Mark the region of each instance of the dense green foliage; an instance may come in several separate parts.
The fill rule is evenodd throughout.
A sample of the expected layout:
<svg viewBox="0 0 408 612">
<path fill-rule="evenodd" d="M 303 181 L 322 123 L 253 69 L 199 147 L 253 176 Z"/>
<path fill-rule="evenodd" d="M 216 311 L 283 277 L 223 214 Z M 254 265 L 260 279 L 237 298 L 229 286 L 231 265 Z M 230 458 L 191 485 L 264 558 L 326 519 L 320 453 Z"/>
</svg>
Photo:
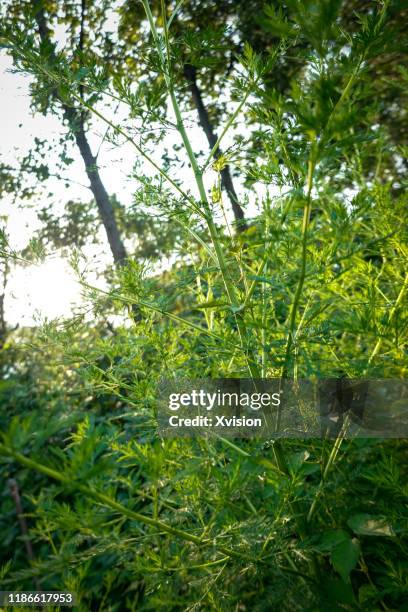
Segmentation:
<svg viewBox="0 0 408 612">
<path fill-rule="evenodd" d="M 99 224 L 107 226 L 102 207 L 68 200 L 62 217 L 42 206 L 38 212 L 43 227 L 23 256 L 10 250 L 5 232 L 1 252 L 14 264 L 51 247 L 67 249 L 84 290 L 83 306 L 68 319 L 10 333 L 2 345 L 0 395 L 0 477 L 1 583 L 7 590 L 68 589 L 78 594 L 78 610 L 405 610 L 408 588 L 406 441 L 402 440 L 356 439 L 287 440 L 161 439 L 156 429 L 157 391 L 160 378 L 285 377 L 405 378 L 407 373 L 407 204 L 404 130 L 397 129 L 404 115 L 383 91 L 384 83 L 406 100 L 406 34 L 399 25 L 405 14 L 398 2 L 374 2 L 356 12 L 354 3 L 336 1 L 255 3 L 259 12 L 240 2 L 132 3 L 89 2 L 85 16 L 79 3 L 28 3 L 11 1 L 0 37 L 18 72 L 30 73 L 33 107 L 64 119 L 68 137 L 80 147 L 96 120 L 107 129 L 106 138 L 118 151 L 130 145 L 136 156 L 131 208 L 110 197 L 112 213 L 128 253 L 113 269 L 99 271 L 109 286 L 89 282 L 83 246 L 98 238 Z M 220 139 L 206 151 L 192 140 L 192 104 L 183 67 L 195 66 L 209 118 Z M 223 171 L 227 165 L 238 188 L 247 226 L 230 221 Z M 25 535 L 10 488 L 18 484 L 29 532 Z M 66 46 L 62 51 L 50 38 L 57 25 L 67 28 Z M 106 27 L 108 11 L 118 11 L 117 41 Z M 167 256 L 172 265 L 165 272 L 156 264 Z M 70 165 L 65 144 L 59 154 Z M 85 163 L 91 184 L 96 173 Z M 14 191 L 13 172 L 4 168 Z M 391 58 L 392 70 L 378 67 Z M 48 177 L 40 167 L 39 186 Z M 82 36 L 85 17 L 89 33 Z"/>
</svg>

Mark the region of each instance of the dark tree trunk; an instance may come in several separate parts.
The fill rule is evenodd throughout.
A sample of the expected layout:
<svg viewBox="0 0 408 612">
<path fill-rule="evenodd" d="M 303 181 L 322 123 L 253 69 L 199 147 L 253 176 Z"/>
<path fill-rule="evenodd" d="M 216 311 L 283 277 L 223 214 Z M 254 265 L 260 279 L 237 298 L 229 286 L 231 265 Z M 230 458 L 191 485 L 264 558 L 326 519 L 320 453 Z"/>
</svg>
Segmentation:
<svg viewBox="0 0 408 612">
<path fill-rule="evenodd" d="M 194 105 L 196 107 L 200 124 L 206 136 L 210 149 L 213 148 L 217 141 L 217 137 L 214 131 L 206 108 L 203 101 L 200 89 L 197 84 L 196 75 L 196 68 L 189 64 L 184 64 L 184 75 L 188 83 Z M 227 164 L 221 171 L 221 176 L 222 186 L 226 191 L 230 200 L 238 231 L 242 231 L 247 228 L 244 213 L 239 203 L 239 200 L 234 187 L 229 166 Z M 214 156 L 217 160 L 222 155 L 222 151 L 219 146 Z"/>
<path fill-rule="evenodd" d="M 84 126 L 84 117 L 81 110 L 76 109 L 67 104 L 58 96 L 58 92 L 55 90 L 54 95 L 61 103 L 65 116 L 74 132 L 76 142 L 82 158 L 84 162 L 87 175 L 90 182 L 90 188 L 94 197 L 98 210 L 100 218 L 105 229 L 108 240 L 115 264 L 120 265 L 125 262 L 127 255 L 125 247 L 121 237 L 110 198 L 101 179 L 97 163 L 97 159 L 93 155 L 86 134 Z M 50 33 L 41 2 L 34 5 L 34 13 L 37 24 L 40 37 L 42 41 L 50 42 Z M 82 1 L 82 21 L 84 13 L 84 4 Z M 81 37 L 80 45 L 83 45 L 83 32 Z M 52 49 L 51 54 L 56 55 Z M 83 24 L 82 22 L 81 33 L 83 30 Z"/>
<path fill-rule="evenodd" d="M 126 260 L 127 254 L 117 224 L 113 208 L 108 194 L 100 177 L 96 158 L 93 156 L 82 123 L 75 132 L 75 137 L 77 145 L 85 165 L 86 172 L 90 183 L 90 188 L 93 194 L 101 220 L 105 229 L 108 240 L 113 257 L 116 264 L 121 265 Z"/>
</svg>

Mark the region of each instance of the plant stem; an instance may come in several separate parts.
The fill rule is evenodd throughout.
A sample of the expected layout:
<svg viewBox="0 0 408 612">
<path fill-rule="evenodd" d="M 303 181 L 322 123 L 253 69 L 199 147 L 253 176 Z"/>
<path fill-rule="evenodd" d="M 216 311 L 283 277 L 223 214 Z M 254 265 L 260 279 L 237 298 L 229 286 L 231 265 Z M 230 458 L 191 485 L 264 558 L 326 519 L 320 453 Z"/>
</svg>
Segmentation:
<svg viewBox="0 0 408 612">
<path fill-rule="evenodd" d="M 408 286 L 408 273 L 407 273 L 403 284 L 396 300 L 392 308 L 389 313 L 388 324 L 390 324 L 397 310 L 403 299 L 406 290 Z M 380 337 L 377 342 L 372 352 L 368 361 L 368 366 L 369 366 L 378 353 L 381 347 L 382 343 L 382 338 Z"/>
<path fill-rule="evenodd" d="M 291 309 L 288 335 L 285 352 L 284 363 L 281 374 L 282 378 L 286 378 L 288 373 L 288 367 L 290 359 L 298 310 L 303 288 L 306 275 L 307 255 L 307 248 L 308 232 L 310 220 L 311 206 L 312 204 L 311 195 L 313 184 L 313 175 L 316 163 L 315 148 L 314 142 L 312 142 L 310 155 L 308 165 L 306 202 L 304 207 L 302 227 L 302 249 L 300 274 L 298 283 Z"/>
<path fill-rule="evenodd" d="M 181 137 L 194 174 L 200 200 L 204 208 L 204 214 L 214 248 L 228 298 L 235 316 L 241 344 L 246 356 L 247 365 L 252 378 L 259 378 L 259 367 L 253 363 L 249 357 L 245 342 L 247 335 L 245 324 L 240 313 L 241 307 L 234 284 L 228 272 L 228 267 L 211 211 L 206 192 L 202 174 L 185 127 L 180 109 L 175 93 L 170 72 L 170 53 L 165 11 L 164 0 L 161 0 L 162 14 L 164 26 L 164 36 L 167 54 L 164 55 L 148 0 L 142 0 L 159 57 L 176 120 L 176 125 Z"/>
<path fill-rule="evenodd" d="M 221 142 L 230 127 L 231 127 L 239 113 L 245 104 L 248 98 L 250 91 L 249 85 L 241 102 L 239 104 L 226 123 L 221 133 L 213 147 L 203 167 L 203 171 L 206 169 L 219 148 Z"/>
<path fill-rule="evenodd" d="M 290 314 L 289 331 L 285 352 L 284 363 L 282 370 L 282 378 L 286 378 L 288 373 L 288 367 L 290 359 L 294 336 L 297 314 L 306 274 L 308 229 L 310 220 L 311 206 L 311 193 L 313 185 L 313 175 L 317 160 L 316 139 L 311 141 L 311 149 L 308 164 L 306 203 L 304 209 L 302 228 L 302 246 L 301 267 L 300 276 Z M 364 58 L 364 52 L 359 57 L 359 58 L 339 98 L 333 108 L 328 118 L 322 134 L 321 141 L 328 132 L 339 108 L 347 98 L 357 76 Z"/>
<path fill-rule="evenodd" d="M 122 515 L 128 518 L 150 526 L 168 534 L 192 543 L 201 548 L 206 548 L 213 547 L 216 552 L 222 553 L 230 558 L 235 558 L 255 564 L 260 563 L 264 565 L 270 565 L 270 563 L 262 559 L 251 557 L 251 556 L 222 545 L 217 545 L 213 539 L 202 540 L 202 537 L 196 536 L 188 532 L 172 527 L 166 523 L 156 518 L 149 517 L 128 508 L 109 496 L 100 492 L 93 488 L 88 484 L 84 485 L 74 480 L 63 473 L 27 457 L 8 446 L 0 443 L 0 455 L 12 458 L 20 464 L 30 469 L 32 469 L 60 483 L 70 489 L 74 489 L 104 506 L 108 507 Z M 309 577 L 295 570 L 279 566 L 273 563 L 274 567 L 286 573 L 302 576 L 310 580 L 314 580 Z"/>
<path fill-rule="evenodd" d="M 200 546 L 207 546 L 212 544 L 212 541 L 204 541 L 199 537 L 168 525 L 161 520 L 149 517 L 129 509 L 112 498 L 92 488 L 88 485 L 84 485 L 73 480 L 64 474 L 25 456 L 0 443 L 0 454 L 14 458 L 19 463 L 31 469 L 33 469 L 69 487 L 72 487 L 96 501 L 117 511 L 121 514 L 131 519 L 156 528 L 169 534 L 176 536 Z M 234 551 L 228 551 L 228 556 L 242 557 L 242 555 Z"/>
<path fill-rule="evenodd" d="M 314 498 L 310 508 L 305 522 L 309 523 L 310 522 L 316 508 L 318 500 L 321 494 L 329 472 L 336 458 L 341 446 L 346 431 L 349 424 L 349 417 L 347 416 L 339 433 L 337 437 L 330 453 L 329 458 L 324 469 L 322 476 Z"/>
</svg>

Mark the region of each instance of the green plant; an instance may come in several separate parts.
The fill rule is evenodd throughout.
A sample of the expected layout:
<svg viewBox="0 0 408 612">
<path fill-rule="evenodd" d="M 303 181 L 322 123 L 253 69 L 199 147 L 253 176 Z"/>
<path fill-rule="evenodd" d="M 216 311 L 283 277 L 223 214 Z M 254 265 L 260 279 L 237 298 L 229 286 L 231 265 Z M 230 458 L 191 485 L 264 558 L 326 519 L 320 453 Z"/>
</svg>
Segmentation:
<svg viewBox="0 0 408 612">
<path fill-rule="evenodd" d="M 115 145 L 130 144 L 150 168 L 139 181 L 138 200 L 175 222 L 189 254 L 169 271 L 153 275 L 131 258 L 116 271 L 108 290 L 93 286 L 75 261 L 91 311 L 138 314 L 130 329 L 124 324 L 108 331 L 79 316 L 66 324 L 47 325 L 30 342 L 34 351 L 52 350 L 51 367 L 43 356 L 39 377 L 49 395 L 40 396 L 31 413 L 2 418 L 2 470 L 6 477 L 17 477 L 29 505 L 36 560 L 27 563 L 21 550 L 5 571 L 6 585 L 28 585 L 35 576 L 47 587 L 73 589 L 79 595 L 79 609 L 124 609 L 304 610 L 402 609 L 405 591 L 406 519 L 403 511 L 405 442 L 344 439 L 344 428 L 335 440 L 229 441 L 213 438 L 161 440 L 156 431 L 155 404 L 160 377 L 329 377 L 405 377 L 407 229 L 400 221 L 406 213 L 407 198 L 388 180 L 367 176 L 364 167 L 382 166 L 385 143 L 375 102 L 366 102 L 372 90 L 366 67 L 387 50 L 389 3 L 376 3 L 374 9 L 361 15 L 359 32 L 343 30 L 337 19 L 340 2 L 285 3 L 285 11 L 266 10 L 267 22 L 281 35 L 267 58 L 246 45 L 229 86 L 238 102 L 205 161 L 194 150 L 173 70 L 184 36 L 172 41 L 172 24 L 184 5 L 180 1 L 170 15 L 162 0 L 159 15 L 143 0 L 149 32 L 149 67 L 160 84 L 155 107 L 168 100 L 172 110 L 169 119 L 145 102 L 143 84 L 132 84 L 120 73 L 108 81 L 93 62 L 76 73 L 63 55 L 57 59 L 15 31 L 3 34 L 20 70 L 29 71 L 58 92 L 63 104 L 73 103 L 105 124 Z M 194 191 L 177 176 L 178 165 L 164 162 L 97 103 L 101 99 L 126 105 L 131 119 L 177 132 L 182 148 L 180 154 L 194 179 Z M 242 172 L 248 196 L 263 185 L 258 212 L 244 232 L 233 232 L 224 214 L 220 175 L 226 163 Z M 310 54 L 286 96 L 271 88 L 266 75 L 303 44 Z M 6 407 L 24 383 L 18 370 L 4 388 Z M 5 528 L 17 537 L 11 500 L 4 494 Z M 241 118 L 261 126 L 246 136 L 233 134 Z M 228 153 L 217 157 L 217 150 L 227 137 L 236 138 Z M 58 372 L 64 382 L 56 389 L 49 380 Z M 260 144 L 257 153 L 251 145 L 252 137 Z M 210 167 L 217 178 L 208 183 Z"/>
</svg>

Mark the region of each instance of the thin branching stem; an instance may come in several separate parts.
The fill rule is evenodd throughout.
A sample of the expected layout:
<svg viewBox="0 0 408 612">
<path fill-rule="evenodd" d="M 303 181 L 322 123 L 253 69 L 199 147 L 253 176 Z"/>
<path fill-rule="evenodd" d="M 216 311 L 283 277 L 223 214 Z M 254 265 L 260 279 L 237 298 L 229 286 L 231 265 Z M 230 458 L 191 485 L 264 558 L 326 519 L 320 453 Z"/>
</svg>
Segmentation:
<svg viewBox="0 0 408 612">
<path fill-rule="evenodd" d="M 176 124 L 182 140 L 193 171 L 201 203 L 204 209 L 204 214 L 216 255 L 227 295 L 231 305 L 236 321 L 241 344 L 247 356 L 247 364 L 251 377 L 255 378 L 259 376 L 259 369 L 248 356 L 248 349 L 246 348 L 247 332 L 241 311 L 242 307 L 239 300 L 234 283 L 230 276 L 227 263 L 215 223 L 213 219 L 203 179 L 203 173 L 199 166 L 188 135 L 186 130 L 181 112 L 174 89 L 170 66 L 170 53 L 164 2 L 161 0 L 162 14 L 164 26 L 164 35 L 166 50 L 166 56 L 164 53 L 148 0 L 142 0 L 150 28 L 160 61 L 176 120 Z"/>
<path fill-rule="evenodd" d="M 65 474 L 28 457 L 18 452 L 7 445 L 0 443 L 0 455 L 12 458 L 20 464 L 44 475 L 58 482 L 65 488 L 78 491 L 103 506 L 107 507 L 123 516 L 156 529 L 158 534 L 165 533 L 196 545 L 200 548 L 212 548 L 216 552 L 226 555 L 229 559 L 233 558 L 250 563 L 260 563 L 266 565 L 271 564 L 286 573 L 300 576 L 313 581 L 311 577 L 293 569 L 280 566 L 273 562 L 268 562 L 260 558 L 255 558 L 242 552 L 219 544 L 213 539 L 206 539 L 183 530 L 175 528 L 156 518 L 152 518 L 128 508 L 111 497 L 97 490 L 89 484 L 85 485 Z"/>
<path fill-rule="evenodd" d="M 288 374 L 288 370 L 294 338 L 294 335 L 298 310 L 301 298 L 306 275 L 307 257 L 308 233 L 312 203 L 311 195 L 313 186 L 313 176 L 316 162 L 314 142 L 312 143 L 310 156 L 308 164 L 306 200 L 303 213 L 302 232 L 302 239 L 300 273 L 298 283 L 295 294 L 290 313 L 289 328 L 282 371 L 282 378 L 286 378 Z"/>
</svg>

